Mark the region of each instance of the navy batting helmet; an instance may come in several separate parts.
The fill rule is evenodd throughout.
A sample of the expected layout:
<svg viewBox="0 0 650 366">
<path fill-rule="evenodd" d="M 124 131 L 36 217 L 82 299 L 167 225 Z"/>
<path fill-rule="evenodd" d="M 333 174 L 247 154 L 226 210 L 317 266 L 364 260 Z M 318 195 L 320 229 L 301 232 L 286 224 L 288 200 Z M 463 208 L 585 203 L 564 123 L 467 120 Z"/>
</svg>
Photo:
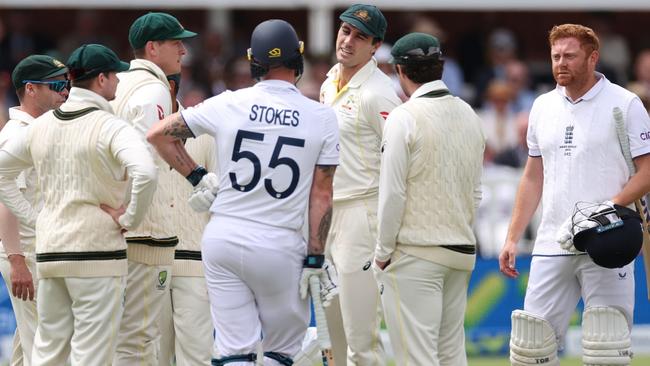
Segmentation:
<svg viewBox="0 0 650 366">
<path fill-rule="evenodd" d="M 614 205 L 613 208 L 602 210 L 590 215 L 589 219 L 596 222 L 597 226 L 578 232 L 572 240 L 576 249 L 587 253 L 597 265 L 607 268 L 621 268 L 634 260 L 640 251 L 643 242 L 642 223 L 641 217 L 636 211 L 623 206 Z"/>
<path fill-rule="evenodd" d="M 258 79 L 266 74 L 271 67 L 278 66 L 282 66 L 296 70 L 296 77 L 303 73 L 303 60 L 302 55 L 304 51 L 304 43 L 300 41 L 293 27 L 288 22 L 278 19 L 271 19 L 258 24 L 254 30 L 251 37 L 251 46 L 248 50 L 248 58 L 251 63 L 251 71 L 254 78 Z"/>
</svg>

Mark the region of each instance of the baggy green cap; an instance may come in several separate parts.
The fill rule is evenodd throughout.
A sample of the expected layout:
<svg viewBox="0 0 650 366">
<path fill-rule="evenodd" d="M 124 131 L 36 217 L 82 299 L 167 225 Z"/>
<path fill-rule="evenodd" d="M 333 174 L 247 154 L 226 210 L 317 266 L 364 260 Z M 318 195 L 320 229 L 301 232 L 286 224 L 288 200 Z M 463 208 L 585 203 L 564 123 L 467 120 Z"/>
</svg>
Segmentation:
<svg viewBox="0 0 650 366">
<path fill-rule="evenodd" d="M 149 41 L 158 41 L 182 39 L 196 37 L 197 33 L 185 30 L 178 20 L 170 14 L 157 12 L 152 12 L 142 16 L 135 20 L 130 29 L 129 34 L 129 41 L 133 49 L 140 49 Z"/>
<path fill-rule="evenodd" d="M 365 34 L 374 38 L 384 39 L 387 26 L 387 22 L 381 11 L 376 6 L 363 4 L 355 4 L 350 7 L 340 15 L 339 19 L 342 21 L 350 24 L 361 31 Z"/>
<path fill-rule="evenodd" d="M 120 60 L 116 54 L 111 49 L 99 44 L 85 44 L 72 52 L 67 62 L 70 70 L 70 76 L 71 80 L 76 81 L 84 80 L 94 77 L 102 72 L 112 72 L 110 71 L 121 72 L 129 69 L 129 64 Z"/>
<path fill-rule="evenodd" d="M 66 74 L 68 72 L 68 68 L 60 61 L 50 56 L 44 55 L 30 55 L 19 62 L 12 72 L 12 82 L 16 91 L 25 85 L 24 81 L 27 80 L 41 81 Z"/>
<path fill-rule="evenodd" d="M 389 63 L 394 64 L 404 64 L 429 61 L 439 59 L 442 54 L 439 41 L 436 37 L 428 34 L 414 32 L 416 33 L 410 33 L 400 38 L 394 45 L 391 51 L 391 55 L 392 57 Z"/>
</svg>

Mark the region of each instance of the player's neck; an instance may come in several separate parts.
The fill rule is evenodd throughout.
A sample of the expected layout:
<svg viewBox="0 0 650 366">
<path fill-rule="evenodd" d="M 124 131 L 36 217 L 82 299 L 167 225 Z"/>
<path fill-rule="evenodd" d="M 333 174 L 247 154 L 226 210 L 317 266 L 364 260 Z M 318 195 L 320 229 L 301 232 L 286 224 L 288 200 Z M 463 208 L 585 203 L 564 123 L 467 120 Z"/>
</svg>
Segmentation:
<svg viewBox="0 0 650 366">
<path fill-rule="evenodd" d="M 33 105 L 29 103 L 22 103 L 19 108 L 21 111 L 26 113 L 34 118 L 37 118 L 47 111 L 48 110 L 43 110 L 35 105 Z"/>
<path fill-rule="evenodd" d="M 565 89 L 566 95 L 574 101 L 578 100 L 586 94 L 598 81 L 598 79 L 595 74 L 591 74 L 587 79 L 580 83 L 576 83 L 575 85 L 567 85 Z"/>
<path fill-rule="evenodd" d="M 365 66 L 368 63 L 366 62 L 353 66 L 345 66 L 342 64 L 340 64 L 339 79 L 338 77 L 337 92 L 344 88 L 359 70 Z"/>
<path fill-rule="evenodd" d="M 266 80 L 280 80 L 288 82 L 295 85 L 296 81 L 295 70 L 290 69 L 281 67 L 277 68 L 273 68 L 269 70 L 267 74 L 263 79 Z"/>
</svg>

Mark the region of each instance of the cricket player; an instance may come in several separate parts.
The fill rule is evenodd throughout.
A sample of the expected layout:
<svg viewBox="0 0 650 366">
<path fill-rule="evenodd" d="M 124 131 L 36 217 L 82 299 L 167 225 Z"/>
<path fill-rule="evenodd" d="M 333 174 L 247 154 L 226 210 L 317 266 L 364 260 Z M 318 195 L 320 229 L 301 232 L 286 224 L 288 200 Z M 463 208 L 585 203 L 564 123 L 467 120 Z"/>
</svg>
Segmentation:
<svg viewBox="0 0 650 366">
<path fill-rule="evenodd" d="M 252 87 L 224 93 L 209 99 L 202 104 L 166 118 L 149 132 L 148 139 L 168 163 L 195 186 L 191 202 L 203 201 L 210 210 L 211 218 L 203 235 L 202 252 L 213 320 L 216 331 L 216 345 L 221 357 L 212 360 L 212 365 L 252 365 L 257 358 L 257 347 L 261 344 L 267 365 L 291 365 L 293 357 L 299 352 L 309 321 L 309 302 L 299 295 L 301 279 L 315 276 L 323 277 L 324 250 L 331 217 L 332 181 L 338 158 L 338 134 L 335 115 L 332 110 L 303 96 L 294 85 L 303 70 L 303 46 L 291 25 L 283 20 L 274 19 L 260 23 L 252 33 L 249 54 L 252 76 L 261 81 Z M 180 139 L 209 134 L 215 138 L 219 170 L 218 177 L 197 165 L 186 152 Z M 306 208 L 309 207 L 309 244 L 305 243 L 301 231 Z M 216 200 L 213 188 L 218 183 Z"/>
<path fill-rule="evenodd" d="M 378 186 L 379 182 L 380 148 L 385 120 L 391 110 L 401 103 L 393 88 L 390 78 L 380 71 L 373 56 L 382 43 L 387 25 L 385 18 L 379 9 L 370 5 L 357 4 L 352 6 L 340 15 L 341 22 L 336 41 L 336 57 L 338 62 L 329 72 L 321 88 L 321 102 L 335 109 L 340 132 L 340 154 L 341 164 L 334 178 L 334 210 L 328 245 L 339 279 L 340 315 L 335 303 L 327 309 L 336 364 L 344 364 L 347 347 L 347 365 L 383 365 L 385 361 L 383 345 L 379 337 L 379 328 L 381 319 L 379 291 L 370 269 L 376 238 Z M 342 335 L 337 324 L 342 315 L 344 331 Z"/>
<path fill-rule="evenodd" d="M 14 345 L 10 365 L 31 365 L 31 354 L 37 323 L 37 315 L 35 297 L 37 287 L 35 245 L 35 226 L 20 225 L 17 219 L 5 206 L 0 204 L 0 234 L 3 246 L 0 255 L 0 269 L 7 288 L 14 296 L 10 297 L 17 327 L 14 337 Z M 20 105 L 9 109 L 10 120 L 0 132 L 0 148 L 30 125 L 34 119 L 52 109 L 58 108 L 67 99 L 69 83 L 67 76 L 68 69 L 63 63 L 52 57 L 43 55 L 31 55 L 20 61 L 12 72 L 12 80 Z M 21 172 L 17 180 L 18 187 L 25 198 L 36 211 L 40 211 L 43 204 L 38 189 L 36 173 L 32 167 Z"/>
<path fill-rule="evenodd" d="M 158 346 L 160 338 L 158 319 L 163 303 L 168 295 L 174 257 L 174 248 L 178 243 L 179 224 L 171 219 L 177 216 L 169 213 L 180 208 L 173 206 L 181 188 L 172 181 L 172 172 L 150 146 L 159 172 L 158 187 L 151 207 L 140 226 L 127 234 L 129 271 L 125 304 L 114 366 L 130 366 L 141 363 L 156 364 L 158 359 Z M 135 59 L 131 61 L 129 70 L 118 75 L 120 82 L 113 105 L 117 115 L 126 120 L 144 137 L 148 129 L 156 122 L 171 114 L 175 99 L 166 75 L 180 74 L 182 57 L 186 52 L 182 39 L 194 37 L 196 33 L 185 30 L 176 18 L 166 13 L 148 13 L 135 20 L 129 31 L 129 41 L 134 51 Z"/>
<path fill-rule="evenodd" d="M 153 197 L 157 175 L 153 159 L 142 139 L 133 128 L 113 115 L 109 100 L 114 98 L 118 81 L 116 73 L 128 69 L 128 64 L 121 62 L 113 51 L 101 45 L 87 44 L 74 51 L 68 60 L 72 85 L 68 100 L 57 109 L 44 114 L 32 122 L 29 128 L 12 138 L 0 151 L 0 199 L 24 224 L 36 226 L 36 257 L 38 277 L 38 323 L 32 355 L 33 365 L 64 365 L 70 356 L 71 365 L 106 365 L 112 362 L 117 341 L 117 327 L 122 315 L 127 270 L 126 245 L 123 232 L 138 226 Z M 22 196 L 13 180 L 23 170 L 34 166 L 43 200 L 43 207 L 40 213 Z M 128 188 L 131 203 L 125 208 L 122 203 Z"/>
<path fill-rule="evenodd" d="M 512 312 L 512 330 L 510 348 L 511 365 L 559 365 L 557 351 L 562 349 L 570 318 L 581 297 L 585 305 L 583 316 L 583 363 L 590 365 L 630 365 L 630 333 L 634 304 L 634 281 L 633 262 L 621 268 L 611 269 L 598 266 L 585 253 L 577 251 L 572 244 L 573 236 L 579 232 L 572 224 L 574 209 L 579 201 L 596 203 L 592 207 L 620 205 L 627 206 L 650 190 L 650 141 L 646 137 L 650 128 L 650 119 L 638 97 L 608 80 L 595 70 L 599 57 L 599 39 L 591 28 L 575 24 L 564 24 L 551 28 L 549 39 L 553 75 L 557 83 L 556 89 L 537 98 L 531 110 L 528 134 L 529 157 L 519 187 L 509 231 L 499 258 L 500 270 L 508 277 L 515 278 L 519 275 L 515 267 L 516 246 L 541 199 L 542 203 L 542 217 L 535 244 L 523 309 Z M 630 173 L 623 156 L 617 135 L 613 113 L 614 107 L 622 110 L 637 173 L 628 180 Z M 591 212 L 582 212 L 588 217 Z"/>
<path fill-rule="evenodd" d="M 209 212 L 196 212 L 188 205 L 187 198 L 192 194 L 192 188 L 181 175 L 175 173 L 172 177 L 179 189 L 172 205 L 179 209 L 170 211 L 169 215 L 175 215 L 173 221 L 177 223 L 179 243 L 175 251 L 173 266 L 173 275 L 169 283 L 170 288 L 163 305 L 161 315 L 159 319 L 161 332 L 159 366 L 184 365 L 210 365 L 214 340 L 205 276 L 201 259 L 201 236 L 209 218 Z M 195 161 L 211 172 L 217 171 L 216 158 L 216 147 L 212 138 L 206 134 L 196 139 L 188 139 L 185 143 L 185 148 Z M 180 73 L 168 77 L 175 96 L 180 83 Z M 177 100 L 175 112 L 183 108 Z"/>
<path fill-rule="evenodd" d="M 480 119 L 468 104 L 451 94 L 441 79 L 443 70 L 442 51 L 437 37 L 422 33 L 411 33 L 397 40 L 391 51 L 391 62 L 395 67 L 404 93 L 411 98 L 389 114 L 384 131 L 379 189 L 378 232 L 374 269 L 377 280 L 383 287 L 382 301 L 387 325 L 397 365 L 466 366 L 464 323 L 469 279 L 475 263 L 476 241 L 472 227 L 481 196 L 480 186 L 485 142 Z"/>
</svg>

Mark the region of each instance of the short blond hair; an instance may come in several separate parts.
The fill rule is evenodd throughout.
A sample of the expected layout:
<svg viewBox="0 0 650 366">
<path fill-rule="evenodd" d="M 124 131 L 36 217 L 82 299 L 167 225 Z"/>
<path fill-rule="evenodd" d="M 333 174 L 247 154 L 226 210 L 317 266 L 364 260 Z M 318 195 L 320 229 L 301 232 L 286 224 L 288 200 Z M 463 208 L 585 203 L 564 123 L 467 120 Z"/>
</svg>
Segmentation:
<svg viewBox="0 0 650 366">
<path fill-rule="evenodd" d="M 577 24 L 563 24 L 554 26 L 549 33 L 549 45 L 552 47 L 557 40 L 565 38 L 576 38 L 580 43 L 582 48 L 589 54 L 594 51 L 599 51 L 599 40 L 596 34 L 591 28 Z"/>
</svg>

